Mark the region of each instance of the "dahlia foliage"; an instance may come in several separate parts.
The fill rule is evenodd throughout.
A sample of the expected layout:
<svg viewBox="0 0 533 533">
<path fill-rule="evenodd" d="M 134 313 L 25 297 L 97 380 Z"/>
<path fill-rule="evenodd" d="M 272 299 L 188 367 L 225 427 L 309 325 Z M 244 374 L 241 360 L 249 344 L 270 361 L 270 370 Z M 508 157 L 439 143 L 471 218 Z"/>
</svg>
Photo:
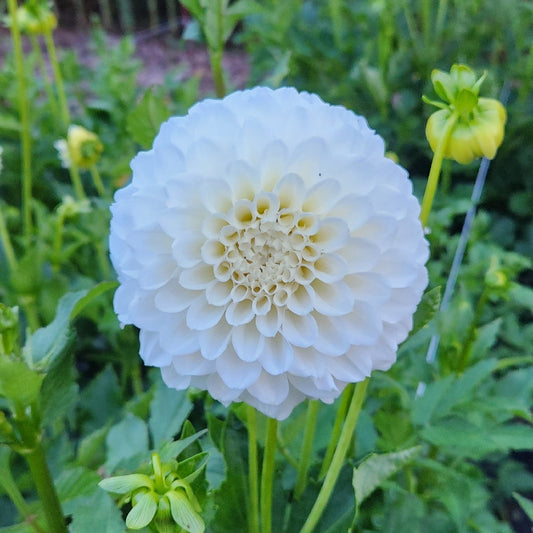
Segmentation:
<svg viewBox="0 0 533 533">
<path fill-rule="evenodd" d="M 234 93 L 221 100 L 205 100 L 193 106 L 186 117 L 176 117 L 163 124 L 151 150 L 139 153 L 132 162 L 132 183 L 116 193 L 112 211 L 110 250 L 120 283 L 113 302 L 120 321 L 140 328 L 141 356 L 146 364 L 160 367 L 166 384 L 179 389 L 194 387 L 205 390 L 222 403 L 245 401 L 269 416 L 283 420 L 305 397 L 332 403 L 348 383 L 361 381 L 375 369 L 386 370 L 395 362 L 397 348 L 412 327 L 412 316 L 427 284 L 428 245 L 418 218 L 420 208 L 405 170 L 384 156 L 384 141 L 369 128 L 365 119 L 342 107 L 325 104 L 318 96 L 286 88 L 275 90 L 261 87 Z"/>
</svg>

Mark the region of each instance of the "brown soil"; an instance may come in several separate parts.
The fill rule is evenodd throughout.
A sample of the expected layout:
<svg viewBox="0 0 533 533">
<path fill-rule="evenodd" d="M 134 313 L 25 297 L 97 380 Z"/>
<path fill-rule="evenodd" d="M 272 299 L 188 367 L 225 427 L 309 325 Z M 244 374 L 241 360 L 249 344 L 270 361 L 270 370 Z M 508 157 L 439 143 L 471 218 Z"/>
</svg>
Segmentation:
<svg viewBox="0 0 533 533">
<path fill-rule="evenodd" d="M 213 85 L 208 56 L 205 46 L 183 40 L 168 33 L 153 35 L 142 33 L 135 37 L 136 49 L 135 55 L 142 61 L 143 67 L 138 76 L 138 83 L 143 86 L 157 85 L 162 83 L 167 72 L 179 68 L 183 77 L 200 76 L 200 91 L 202 95 L 213 94 Z M 60 49 L 74 49 L 82 63 L 93 67 L 96 61 L 90 50 L 90 33 L 84 30 L 58 28 L 54 34 L 55 45 Z M 245 86 L 249 76 L 249 66 L 246 54 L 241 49 L 230 49 L 225 52 L 223 64 L 229 80 L 230 89 L 239 89 Z M 8 31 L 4 29 L 0 33 L 0 67 L 3 62 L 5 55 L 11 48 L 11 39 Z M 121 36 L 109 33 L 108 38 L 111 46 L 119 42 Z"/>
</svg>

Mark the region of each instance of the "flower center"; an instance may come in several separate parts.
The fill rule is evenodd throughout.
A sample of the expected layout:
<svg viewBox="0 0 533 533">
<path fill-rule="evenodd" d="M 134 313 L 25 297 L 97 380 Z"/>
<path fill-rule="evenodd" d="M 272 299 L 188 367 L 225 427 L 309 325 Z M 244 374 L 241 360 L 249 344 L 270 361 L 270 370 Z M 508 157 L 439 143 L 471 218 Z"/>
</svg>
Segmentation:
<svg viewBox="0 0 533 533">
<path fill-rule="evenodd" d="M 315 278 L 314 264 L 321 255 L 321 249 L 314 241 L 320 226 L 317 215 L 290 207 L 280 206 L 280 200 L 274 193 L 258 193 L 253 201 L 240 199 L 227 215 L 227 223 L 221 227 L 217 238 L 206 243 L 204 258 L 213 265 L 214 274 L 218 281 L 232 284 L 231 297 L 234 302 L 251 300 L 257 313 L 261 314 L 268 311 L 272 305 L 284 306 L 290 296 L 303 286 L 309 285 Z"/>
</svg>

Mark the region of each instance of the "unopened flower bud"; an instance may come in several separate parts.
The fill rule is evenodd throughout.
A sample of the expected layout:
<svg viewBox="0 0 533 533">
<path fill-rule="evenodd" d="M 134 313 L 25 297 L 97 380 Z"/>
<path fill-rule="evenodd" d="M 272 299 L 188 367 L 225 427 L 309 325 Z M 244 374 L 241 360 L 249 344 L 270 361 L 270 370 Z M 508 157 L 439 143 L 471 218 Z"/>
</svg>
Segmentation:
<svg viewBox="0 0 533 533">
<path fill-rule="evenodd" d="M 42 35 L 52 32 L 57 26 L 57 18 L 54 13 L 49 2 L 40 0 L 30 0 L 18 8 L 16 14 L 17 22 L 21 32 L 32 35 Z"/>
<path fill-rule="evenodd" d="M 464 65 L 453 65 L 449 74 L 442 71 L 435 70 L 432 74 L 432 80 L 436 93 L 447 103 L 430 100 L 424 97 L 424 101 L 441 108 L 429 117 L 426 127 L 426 135 L 431 147 L 435 151 L 446 133 L 448 122 L 454 120 L 443 154 L 445 158 L 453 159 L 462 164 L 467 164 L 478 157 L 494 158 L 498 148 L 503 141 L 506 118 L 506 110 L 498 100 L 477 96 L 485 75 L 477 80 L 473 71 Z"/>
<path fill-rule="evenodd" d="M 71 125 L 68 130 L 67 139 L 60 139 L 53 144 L 58 151 L 61 160 L 63 168 L 69 168 L 73 162 L 79 169 L 86 169 L 91 167 L 97 163 L 103 150 L 103 145 L 96 134 L 80 126 L 75 125 Z"/>
</svg>

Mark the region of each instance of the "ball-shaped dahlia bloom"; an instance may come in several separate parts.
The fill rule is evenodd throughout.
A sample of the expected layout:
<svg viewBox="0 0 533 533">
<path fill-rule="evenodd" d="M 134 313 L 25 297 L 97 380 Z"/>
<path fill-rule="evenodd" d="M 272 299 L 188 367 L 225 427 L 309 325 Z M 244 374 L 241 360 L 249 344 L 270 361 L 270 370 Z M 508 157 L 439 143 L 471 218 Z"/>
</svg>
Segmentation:
<svg viewBox="0 0 533 533">
<path fill-rule="evenodd" d="M 192 387 L 206 390 L 223 404 L 244 401 L 269 416 L 283 420 L 305 397 L 332 403 L 348 383 L 361 381 L 376 369 L 386 370 L 395 362 L 397 348 L 412 327 L 412 317 L 427 283 L 428 245 L 418 218 L 420 208 L 405 170 L 384 156 L 384 141 L 369 128 L 365 119 L 342 107 L 325 104 L 318 96 L 286 88 L 275 90 L 261 87 L 234 93 L 221 100 L 205 100 L 192 107 L 187 116 L 172 118 L 163 124 L 150 151 L 139 153 L 132 162 L 132 183 L 117 192 L 112 209 L 110 252 L 120 283 L 113 302 L 120 321 L 140 328 L 141 356 L 146 364 L 160 367 L 165 383 L 177 389 Z"/>
</svg>

